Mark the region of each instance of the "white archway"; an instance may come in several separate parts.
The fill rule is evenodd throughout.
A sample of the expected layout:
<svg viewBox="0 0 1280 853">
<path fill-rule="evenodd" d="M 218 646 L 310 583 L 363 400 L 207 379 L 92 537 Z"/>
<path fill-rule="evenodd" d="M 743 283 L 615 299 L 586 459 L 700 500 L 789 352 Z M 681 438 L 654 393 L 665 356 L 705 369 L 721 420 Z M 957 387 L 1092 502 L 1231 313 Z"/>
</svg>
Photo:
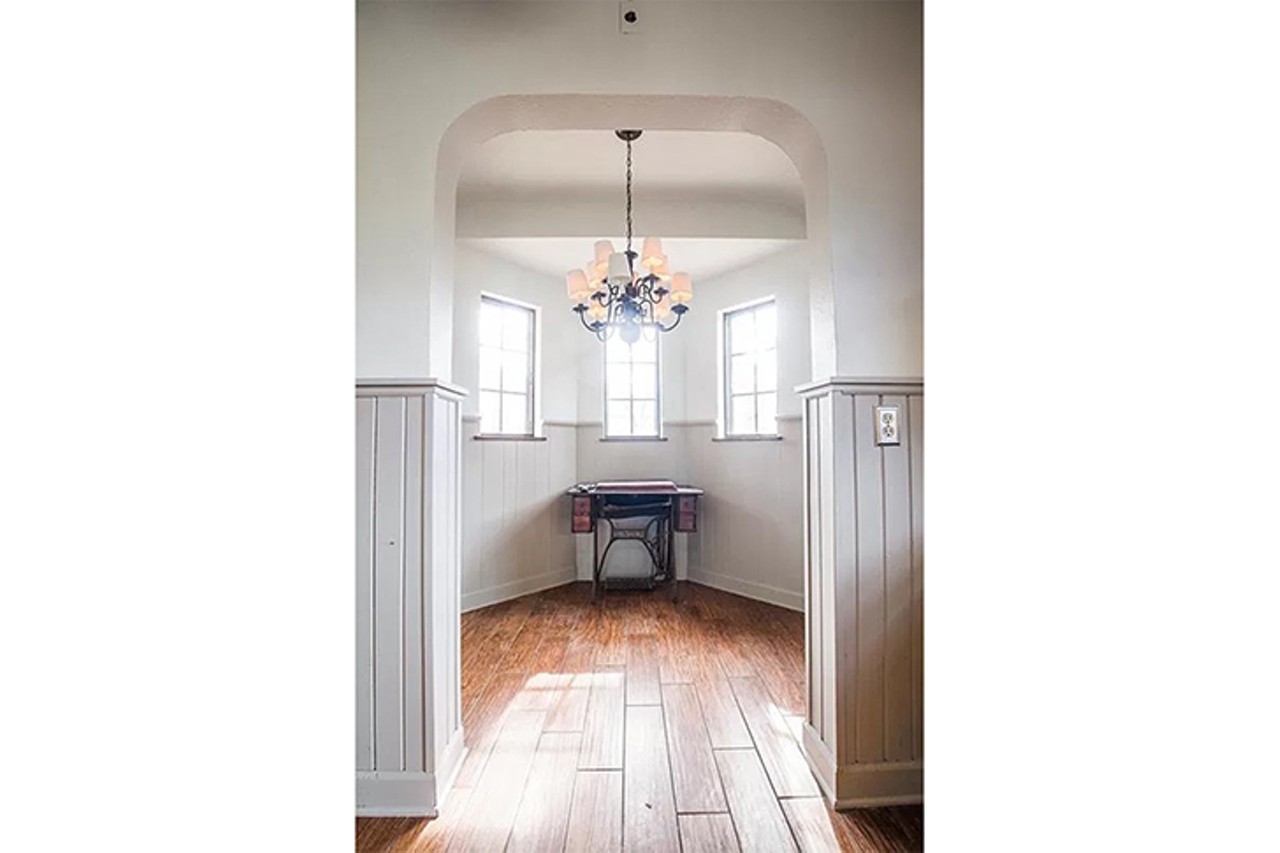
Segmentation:
<svg viewBox="0 0 1280 853">
<path fill-rule="evenodd" d="M 613 130 L 623 126 L 654 130 L 728 131 L 750 133 L 774 143 L 794 164 L 804 187 L 809 261 L 811 344 L 811 376 L 822 377 L 835 374 L 837 346 L 828 207 L 828 178 L 825 148 L 814 126 L 792 107 L 772 99 L 745 97 L 670 95 L 509 95 L 492 98 L 472 106 L 453 121 L 441 140 L 437 155 L 429 298 L 431 374 L 452 378 L 452 334 L 457 188 L 463 166 L 479 146 L 491 138 L 508 132 L 535 130 Z"/>
</svg>

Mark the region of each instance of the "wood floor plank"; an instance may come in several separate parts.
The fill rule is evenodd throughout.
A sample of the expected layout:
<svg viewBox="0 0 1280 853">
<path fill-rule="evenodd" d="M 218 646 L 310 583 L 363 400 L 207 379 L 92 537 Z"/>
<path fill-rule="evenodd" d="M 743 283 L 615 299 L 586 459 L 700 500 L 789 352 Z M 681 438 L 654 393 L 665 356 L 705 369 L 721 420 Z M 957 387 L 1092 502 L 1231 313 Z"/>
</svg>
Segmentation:
<svg viewBox="0 0 1280 853">
<path fill-rule="evenodd" d="M 757 678 L 731 678 L 730 682 L 738 701 L 760 757 L 778 797 L 819 796 L 820 790 L 782 713 L 769 696 L 762 683 Z"/>
<path fill-rule="evenodd" d="M 620 670 L 601 670 L 590 675 L 592 680 L 584 722 L 582 747 L 578 765 L 580 770 L 605 769 L 621 769 L 623 760 L 625 690 L 625 673 Z"/>
<path fill-rule="evenodd" d="M 507 848 L 508 853 L 531 851 L 538 853 L 559 853 L 564 847 L 582 737 L 581 732 L 544 732 L 539 741 L 516 816 Z"/>
<path fill-rule="evenodd" d="M 658 644 L 654 637 L 646 635 L 633 635 L 626 638 L 627 654 L 626 677 L 626 705 L 657 705 L 661 703 L 660 682 L 660 652 Z"/>
<path fill-rule="evenodd" d="M 739 748 L 753 748 L 753 742 L 729 682 L 722 678 L 696 682 L 695 688 L 704 716 L 710 741 L 714 749 Z"/>
<path fill-rule="evenodd" d="M 564 807 L 566 764 L 573 769 L 573 790 L 581 776 L 599 784 L 609 773 L 576 770 L 585 752 L 607 754 L 610 772 L 621 779 L 620 793 L 602 798 L 614 804 L 602 827 L 579 827 L 572 843 L 615 847 L 643 831 L 627 825 L 639 814 L 631 799 L 644 788 L 627 773 L 643 760 L 663 761 L 661 755 L 637 754 L 631 733 L 639 724 L 627 716 L 637 710 L 652 717 L 658 706 L 631 704 L 653 686 L 633 685 L 624 671 L 631 648 L 648 654 L 650 641 L 657 643 L 665 760 L 688 788 L 690 779 L 712 780 L 713 812 L 685 812 L 674 778 L 671 785 L 679 842 L 686 849 L 737 849 L 738 833 L 731 816 L 724 784 L 746 785 L 739 779 L 723 780 L 717 755 L 756 755 L 755 783 L 763 772 L 767 788 L 772 791 L 771 769 L 780 779 L 800 765 L 769 751 L 783 741 L 761 736 L 765 751 L 759 753 L 729 676 L 757 680 L 769 702 L 754 701 L 757 731 L 779 729 L 767 706 L 775 704 L 793 741 L 803 708 L 804 615 L 695 584 L 682 584 L 680 603 L 672 604 L 665 593 L 608 596 L 604 607 L 592 604 L 590 583 L 575 583 L 462 614 L 462 709 L 468 755 L 438 818 L 359 818 L 355 842 L 359 853 L 417 853 L 484 844 L 489 833 L 470 824 L 509 820 L 513 847 L 556 847 L 545 819 Z M 923 849 L 922 806 L 900 806 L 827 813 L 841 850 L 914 851 Z M 511 714 L 546 713 L 541 735 L 567 736 L 557 763 L 539 754 L 561 737 L 536 743 L 525 783 L 516 783 L 506 748 L 492 752 Z M 819 802 L 775 798 L 771 797 L 788 828 L 808 848 L 830 841 L 817 823 Z M 588 710 L 597 669 L 613 670 L 616 683 L 598 690 L 592 728 L 595 745 L 585 750 Z M 671 711 L 700 720 L 701 727 L 682 725 L 673 740 L 667 722 Z M 685 690 L 672 709 L 668 689 Z M 674 849 L 669 840 L 646 846 L 655 850 Z M 650 677 L 646 661 L 638 669 L 641 681 Z M 762 820 L 777 829 L 766 808 Z M 487 805 L 472 805 L 476 791 Z M 585 816 L 590 810 L 580 803 L 577 813 Z"/>
<path fill-rule="evenodd" d="M 468 751 L 453 785 L 469 788 L 477 784 L 512 700 L 519 693 L 524 681 L 524 676 L 518 673 L 502 673 L 495 676 L 486 686 L 478 698 L 464 706 L 463 722 Z"/>
<path fill-rule="evenodd" d="M 622 850 L 623 771 L 579 771 L 575 782 L 565 847 L 567 853 L 603 853 Z"/>
<path fill-rule="evenodd" d="M 672 771 L 676 805 L 679 812 L 724 812 L 727 808 L 712 749 L 694 687 L 686 684 L 662 685 L 663 710 Z"/>
<path fill-rule="evenodd" d="M 687 814 L 678 816 L 682 853 L 735 853 L 740 850 L 731 817 L 726 813 L 715 813 L 711 814 Z"/>
<path fill-rule="evenodd" d="M 725 789 L 725 794 L 743 852 L 779 853 L 798 849 L 759 758 L 754 750 L 721 750 L 714 754 Z"/>
<path fill-rule="evenodd" d="M 647 851 L 675 851 L 680 849 L 675 806 L 662 709 L 656 705 L 633 705 L 626 708 L 626 736 L 624 770 L 624 845 L 628 850 Z"/>
<path fill-rule="evenodd" d="M 487 765 L 471 797 L 460 825 L 448 847 L 450 851 L 486 851 L 501 850 L 506 844 L 533 759 L 546 715 L 546 711 L 513 711 L 508 714 L 496 739 Z"/>
<path fill-rule="evenodd" d="M 564 674 L 571 679 L 568 688 L 564 690 L 550 711 L 544 730 L 550 732 L 583 731 L 587 710 L 593 673 Z"/>
<path fill-rule="evenodd" d="M 556 706 L 563 695 L 571 686 L 573 676 L 557 673 L 536 673 L 527 677 L 521 688 L 509 705 L 509 710 L 539 710 L 550 711 Z"/>
<path fill-rule="evenodd" d="M 803 853 L 837 853 L 841 848 L 833 828 L 831 815 L 824 800 L 820 797 L 784 799 L 780 801 L 783 812 Z"/>
</svg>

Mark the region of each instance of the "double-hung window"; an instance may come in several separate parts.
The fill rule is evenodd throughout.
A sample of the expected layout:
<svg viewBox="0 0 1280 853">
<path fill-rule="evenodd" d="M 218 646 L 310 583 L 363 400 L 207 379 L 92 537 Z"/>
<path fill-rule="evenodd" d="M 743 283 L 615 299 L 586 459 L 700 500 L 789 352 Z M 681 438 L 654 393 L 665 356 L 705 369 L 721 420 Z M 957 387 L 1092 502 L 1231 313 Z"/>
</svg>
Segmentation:
<svg viewBox="0 0 1280 853">
<path fill-rule="evenodd" d="M 650 339 L 642 336 L 630 346 L 616 333 L 605 342 L 605 437 L 641 437 L 656 438 L 660 436 L 660 384 L 659 345 L 657 335 Z"/>
<path fill-rule="evenodd" d="M 535 334 L 536 330 L 535 309 L 515 302 L 482 294 L 481 300 L 479 334 L 479 374 L 480 434 L 532 436 L 534 429 Z"/>
<path fill-rule="evenodd" d="M 770 298 L 723 312 L 724 374 L 724 399 L 725 435 L 732 436 L 777 435 L 777 316 L 775 299 Z"/>
</svg>

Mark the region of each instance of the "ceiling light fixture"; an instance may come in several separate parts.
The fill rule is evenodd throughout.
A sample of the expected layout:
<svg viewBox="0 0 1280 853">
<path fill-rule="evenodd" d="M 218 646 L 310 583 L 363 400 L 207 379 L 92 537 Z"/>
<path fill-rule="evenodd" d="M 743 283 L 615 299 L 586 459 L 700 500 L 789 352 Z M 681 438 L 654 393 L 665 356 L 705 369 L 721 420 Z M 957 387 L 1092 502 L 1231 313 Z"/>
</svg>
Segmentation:
<svg viewBox="0 0 1280 853">
<path fill-rule="evenodd" d="M 688 310 L 693 295 L 691 278 L 687 273 L 679 272 L 672 275 L 659 238 L 650 236 L 643 241 L 641 253 L 636 253 L 632 247 L 632 143 L 641 136 L 641 130 L 617 130 L 615 135 L 627 145 L 626 170 L 626 250 L 618 253 L 609 240 L 596 241 L 594 248 L 594 258 L 582 268 L 567 272 L 568 297 L 577 304 L 574 308 L 585 328 L 604 341 L 616 333 L 626 344 L 634 343 L 646 331 L 668 332 L 674 329 Z"/>
</svg>

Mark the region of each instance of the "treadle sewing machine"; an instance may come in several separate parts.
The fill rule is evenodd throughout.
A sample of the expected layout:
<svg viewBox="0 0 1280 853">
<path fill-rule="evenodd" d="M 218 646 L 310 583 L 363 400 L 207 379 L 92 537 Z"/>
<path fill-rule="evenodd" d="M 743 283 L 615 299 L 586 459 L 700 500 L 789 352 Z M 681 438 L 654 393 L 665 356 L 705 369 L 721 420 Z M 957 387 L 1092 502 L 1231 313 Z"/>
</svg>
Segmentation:
<svg viewBox="0 0 1280 853">
<path fill-rule="evenodd" d="M 604 481 L 578 484 L 567 492 L 572 501 L 572 533 L 577 534 L 593 533 L 593 559 L 592 588 L 593 600 L 598 600 L 603 589 L 653 589 L 664 584 L 671 585 L 672 600 L 676 599 L 674 533 L 697 532 L 698 497 L 704 492 L 694 487 L 680 486 L 669 480 L 645 481 Z M 605 562 L 611 548 L 617 541 L 638 541 L 646 548 L 652 564 L 650 576 L 608 578 L 605 573 Z M 609 526 L 609 536 L 602 553 L 600 542 L 604 522 Z M 618 521 L 632 521 L 628 524 L 617 524 Z"/>
</svg>

